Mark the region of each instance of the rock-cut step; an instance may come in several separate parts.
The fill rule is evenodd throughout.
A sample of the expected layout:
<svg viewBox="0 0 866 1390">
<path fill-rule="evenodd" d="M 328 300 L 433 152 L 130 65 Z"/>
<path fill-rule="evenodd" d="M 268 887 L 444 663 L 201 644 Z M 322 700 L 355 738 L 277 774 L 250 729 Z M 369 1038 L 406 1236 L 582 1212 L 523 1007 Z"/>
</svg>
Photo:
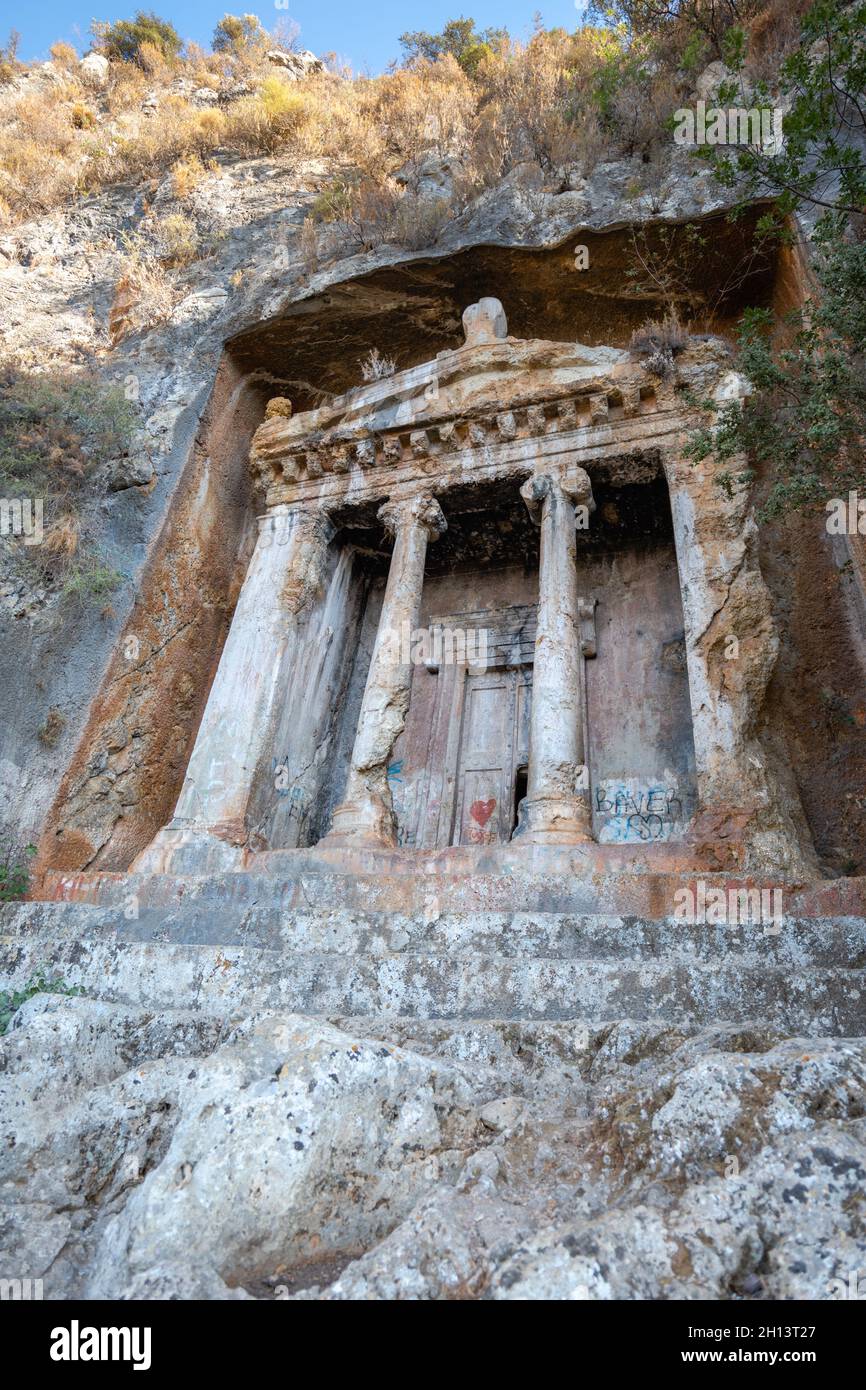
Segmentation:
<svg viewBox="0 0 866 1390">
<path fill-rule="evenodd" d="M 0 909 L 0 933 L 21 938 L 42 937 L 53 940 L 68 937 L 271 950 L 295 953 L 447 955 L 475 953 L 525 959 L 654 960 L 666 955 L 714 963 L 728 957 L 760 967 L 771 965 L 797 970 L 818 965 L 866 970 L 866 921 L 861 918 L 786 918 L 779 923 L 708 926 L 609 914 L 525 911 L 443 912 L 434 914 L 338 909 L 294 910 L 271 904 L 219 904 L 195 899 L 175 905 L 134 905 L 132 918 L 117 907 L 67 902 L 32 902 Z"/>
<path fill-rule="evenodd" d="M 534 847 L 536 852 L 503 872 L 494 854 L 481 865 L 465 857 L 462 862 L 421 862 L 410 872 L 404 863 L 399 873 L 388 855 L 378 871 L 337 872 L 315 851 L 275 851 L 259 857 L 268 861 L 268 871 L 228 871 L 191 876 L 102 872 L 70 874 L 50 870 L 44 877 L 42 896 L 55 901 L 70 901 L 124 909 L 131 900 L 154 907 L 184 907 L 207 903 L 215 913 L 237 907 L 274 907 L 281 910 L 314 911 L 342 910 L 433 915 L 441 911 L 458 914 L 532 910 L 541 913 L 601 914 L 612 913 L 664 920 L 674 912 L 683 888 L 721 888 L 727 895 L 744 889 L 772 903 L 775 895 L 797 916 L 866 915 L 866 879 L 834 880 L 810 886 L 759 881 L 739 882 L 726 873 L 618 872 L 615 865 L 576 863 L 570 872 L 541 852 L 550 847 Z"/>
<path fill-rule="evenodd" d="M 399 915 L 287 914 L 264 945 L 261 936 L 239 940 L 240 925 L 218 918 L 208 930 L 211 940 L 183 940 L 203 930 L 202 922 L 125 922 L 116 911 L 73 904 L 27 904 L 0 912 L 0 969 L 15 988 L 41 969 L 94 997 L 153 1009 L 190 1008 L 231 1018 L 266 1008 L 324 1016 L 603 1021 L 618 1018 L 665 1021 L 692 1028 L 715 1022 L 760 1022 L 794 1033 L 849 1035 L 866 1033 L 865 927 L 854 920 L 786 923 L 777 937 L 742 928 L 742 946 L 734 947 L 729 936 L 705 938 L 664 923 L 628 923 L 544 914 L 468 914 L 425 921 Z"/>
</svg>

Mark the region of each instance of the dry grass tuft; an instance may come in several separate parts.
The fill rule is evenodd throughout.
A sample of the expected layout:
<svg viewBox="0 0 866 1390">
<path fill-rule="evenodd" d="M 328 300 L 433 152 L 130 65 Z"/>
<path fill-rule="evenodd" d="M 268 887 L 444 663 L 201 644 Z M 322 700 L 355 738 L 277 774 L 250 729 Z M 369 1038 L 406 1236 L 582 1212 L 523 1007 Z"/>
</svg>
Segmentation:
<svg viewBox="0 0 866 1390">
<path fill-rule="evenodd" d="M 71 45 L 61 40 L 51 45 L 49 52 L 52 60 L 57 66 L 64 68 L 71 68 L 76 66 L 78 62 L 78 55 L 76 49 Z"/>
<path fill-rule="evenodd" d="M 48 528 L 43 538 L 42 544 L 47 554 L 62 562 L 68 562 L 77 554 L 79 547 L 81 526 L 79 518 L 73 514 L 67 514 L 61 517 Z"/>
<path fill-rule="evenodd" d="M 392 376 L 396 370 L 396 363 L 394 359 L 385 356 L 379 352 L 378 348 L 374 347 L 367 353 L 365 357 L 359 360 L 359 364 L 364 382 L 368 382 L 382 379 Z"/>
<path fill-rule="evenodd" d="M 172 167 L 171 174 L 173 195 L 180 200 L 184 200 L 190 196 L 206 177 L 207 171 L 198 153 L 192 152 L 181 157 Z"/>
<path fill-rule="evenodd" d="M 674 358 L 686 348 L 690 337 L 688 329 L 681 323 L 675 310 L 670 310 L 662 320 L 648 320 L 632 334 L 629 347 L 630 352 L 641 358 L 647 368 L 663 378 L 670 375 L 674 367 Z"/>
</svg>

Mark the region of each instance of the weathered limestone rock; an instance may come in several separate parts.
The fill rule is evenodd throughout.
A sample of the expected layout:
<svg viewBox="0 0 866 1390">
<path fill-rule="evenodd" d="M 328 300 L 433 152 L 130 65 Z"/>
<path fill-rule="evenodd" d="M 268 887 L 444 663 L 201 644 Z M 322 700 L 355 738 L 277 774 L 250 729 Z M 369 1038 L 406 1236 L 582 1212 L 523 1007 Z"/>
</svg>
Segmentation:
<svg viewBox="0 0 866 1390">
<path fill-rule="evenodd" d="M 269 62 L 281 68 L 292 80 L 300 80 L 312 74 L 324 71 L 324 64 L 315 54 L 308 50 L 294 52 L 276 49 L 267 51 L 266 57 Z"/>
<path fill-rule="evenodd" d="M 722 1298 L 750 1293 L 772 1298 L 834 1297 L 832 1280 L 861 1261 L 865 1243 L 841 1215 L 866 1173 L 866 1144 L 851 1101 L 860 1088 L 865 1057 L 862 1043 L 782 1043 L 759 1055 L 741 1055 L 733 1038 L 734 1052 L 709 1050 L 700 1040 L 682 1045 L 683 1066 L 655 1076 L 651 1086 L 616 1085 L 598 1095 L 594 1128 L 601 1147 L 591 1146 L 593 1168 L 612 1190 L 633 1192 L 638 1205 L 540 1232 L 495 1274 L 493 1298 L 565 1298 L 569 1299 Z M 664 1189 L 679 1181 L 687 1184 L 681 1197 L 666 1203 Z"/>
<path fill-rule="evenodd" d="M 94 52 L 86 55 L 80 60 L 79 70 L 84 77 L 96 86 L 103 86 L 107 83 L 109 71 L 109 61 L 104 55 Z"/>
<path fill-rule="evenodd" d="M 314 1258 L 363 1248 L 405 1216 L 423 1191 L 458 1172 L 476 1129 L 471 1086 L 454 1071 L 434 1061 L 376 1043 L 355 1041 L 334 1029 L 301 1018 L 254 1019 L 187 1080 L 170 1141 L 158 1165 L 131 1196 L 123 1212 L 107 1225 L 96 1255 L 88 1292 L 109 1297 L 155 1268 L 190 1266 L 233 1287 Z"/>
<path fill-rule="evenodd" d="M 312 1291 L 306 1296 L 327 1301 L 469 1300 L 484 1297 L 489 1280 L 489 1270 L 506 1260 L 528 1237 L 534 1225 L 530 1213 L 518 1205 L 472 1189 L 464 1192 L 438 1190 L 419 1203 L 412 1216 L 376 1247 L 351 1264 L 328 1288 Z"/>
<path fill-rule="evenodd" d="M 697 465 L 672 450 L 665 458 L 680 573 L 700 806 L 692 834 L 697 841 L 741 841 L 745 847 L 744 868 L 812 875 L 817 868 L 797 803 L 759 740 L 763 703 L 778 654 L 778 637 L 768 589 L 756 562 L 756 529 L 746 485 L 734 483 L 730 490 L 723 488 L 707 462 Z"/>
<path fill-rule="evenodd" d="M 237 1021 L 41 994 L 20 1007 L 0 1045 L 3 1085 L 0 1095 L 0 1261 L 44 1280 L 45 1297 L 551 1300 L 710 1298 L 830 1299 L 866 1258 L 859 1206 L 866 1170 L 861 1098 L 866 1080 L 866 1044 L 861 1040 L 779 1038 L 771 1028 L 718 1026 L 695 1033 L 649 1023 L 610 1023 L 583 1033 L 501 1031 L 511 1062 L 491 1051 L 492 1034 L 420 1029 L 417 1040 L 384 1017 L 371 1037 L 298 1016 L 266 1012 Z"/>
<path fill-rule="evenodd" d="M 296 880 L 247 872 L 175 880 L 135 875 L 110 881 L 109 906 L 92 907 L 73 901 L 0 909 L 7 931 L 0 943 L 0 961 L 11 988 L 20 989 L 43 968 L 92 997 L 161 1010 L 195 1008 L 222 1019 L 270 1009 L 358 1021 L 398 1015 L 405 1020 L 459 1020 L 462 1029 L 480 1020 L 504 1020 L 538 1031 L 597 1027 L 614 1017 L 694 1030 L 720 1019 L 743 1025 L 759 1017 L 765 1025 L 800 1036 L 866 1032 L 865 936 L 862 916 L 803 917 L 789 907 L 783 920 L 714 926 L 634 917 L 640 901 L 673 901 L 672 886 L 648 874 L 627 875 L 625 884 L 587 873 L 582 845 L 574 851 L 572 878 L 550 870 L 533 883 L 518 866 L 498 876 L 483 873 L 436 875 L 412 862 L 403 882 L 369 849 L 358 854 L 375 865 L 369 875 L 327 874 L 327 857 L 346 853 L 318 849 Z M 580 897 L 570 911 L 514 910 L 531 895 L 543 905 L 565 880 Z M 623 916 L 592 912 L 590 894 L 623 895 Z M 415 909 L 393 911 L 393 899 L 415 894 Z M 537 846 L 532 853 L 543 863 L 560 847 Z M 474 893 L 482 909 L 466 906 Z"/>
</svg>

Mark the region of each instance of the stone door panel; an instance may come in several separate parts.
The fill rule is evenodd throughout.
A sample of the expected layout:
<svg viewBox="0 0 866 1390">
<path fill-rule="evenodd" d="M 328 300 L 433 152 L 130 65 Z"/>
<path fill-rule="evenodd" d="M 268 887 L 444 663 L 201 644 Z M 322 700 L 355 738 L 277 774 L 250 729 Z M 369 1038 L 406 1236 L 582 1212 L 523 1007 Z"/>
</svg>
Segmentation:
<svg viewBox="0 0 866 1390">
<path fill-rule="evenodd" d="M 451 626 L 467 628 L 481 617 L 488 619 L 490 638 L 487 653 L 491 669 L 475 670 L 471 665 L 447 663 L 434 670 L 419 665 L 414 672 L 407 725 L 397 744 L 390 780 L 402 846 L 427 849 L 508 842 L 515 824 L 515 793 L 520 784 L 520 771 L 527 763 L 534 609 L 512 608 L 503 612 L 455 615 Z"/>
<path fill-rule="evenodd" d="M 463 845 L 502 843 L 509 838 L 511 827 L 511 794 L 517 717 L 516 706 L 517 673 L 511 669 L 483 675 L 467 675 L 459 755 L 453 843 Z"/>
</svg>

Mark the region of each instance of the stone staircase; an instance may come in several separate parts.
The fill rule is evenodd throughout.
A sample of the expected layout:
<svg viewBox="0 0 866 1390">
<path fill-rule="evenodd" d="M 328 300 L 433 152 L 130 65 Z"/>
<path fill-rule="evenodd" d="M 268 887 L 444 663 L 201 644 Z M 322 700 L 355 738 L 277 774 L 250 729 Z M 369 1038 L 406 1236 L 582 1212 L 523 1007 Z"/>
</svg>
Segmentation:
<svg viewBox="0 0 866 1390">
<path fill-rule="evenodd" d="M 53 883 L 51 899 L 0 906 L 0 988 L 21 989 L 41 973 L 50 984 L 20 1007 L 0 1045 L 0 1108 L 6 1115 L 7 1243 L 28 1251 L 48 1297 L 271 1298 L 279 1285 L 298 1298 L 740 1298 L 744 1276 L 760 1298 L 824 1298 L 830 1280 L 863 1263 L 856 1197 L 863 1172 L 862 1105 L 866 1024 L 866 919 L 846 889 L 790 894 L 782 921 L 733 927 L 685 925 L 651 907 L 669 901 L 670 885 L 648 876 L 621 884 L 496 876 L 458 883 L 434 874 L 395 884 L 374 876 L 238 874 L 186 879 L 102 875 Z"/>
<path fill-rule="evenodd" d="M 383 1020 L 412 1027 L 512 1022 L 594 1026 L 613 1019 L 650 1020 L 692 1030 L 718 1022 L 763 1024 L 794 1034 L 850 1036 L 866 1033 L 866 922 L 861 916 L 789 914 L 779 923 L 716 927 L 599 911 L 440 909 L 441 891 L 429 893 L 427 907 L 397 912 L 353 905 L 365 894 L 356 881 L 307 883 L 308 907 L 286 906 L 286 887 L 245 877 L 236 894 L 226 894 L 222 883 L 136 883 L 131 877 L 101 883 L 101 902 L 47 901 L 0 907 L 0 974 L 18 988 L 41 969 L 94 998 L 153 1009 L 191 1009 L 230 1019 L 264 1008 L 341 1020 Z"/>
</svg>

